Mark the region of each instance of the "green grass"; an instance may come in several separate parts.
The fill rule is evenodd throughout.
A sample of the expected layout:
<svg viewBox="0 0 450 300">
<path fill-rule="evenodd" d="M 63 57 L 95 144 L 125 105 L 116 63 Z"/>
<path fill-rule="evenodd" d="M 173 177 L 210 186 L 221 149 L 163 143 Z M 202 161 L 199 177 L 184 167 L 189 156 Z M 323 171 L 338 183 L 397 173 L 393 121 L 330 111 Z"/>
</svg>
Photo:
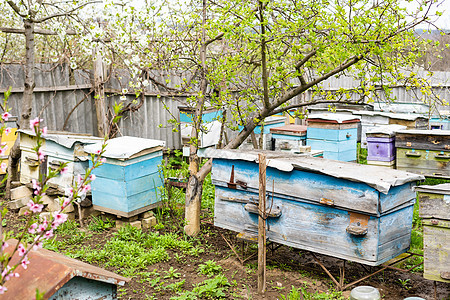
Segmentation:
<svg viewBox="0 0 450 300">
<path fill-rule="evenodd" d="M 293 286 L 287 295 L 280 295 L 280 299 L 287 300 L 340 300 L 344 300 L 344 297 L 342 296 L 342 292 L 332 291 L 330 293 L 316 292 L 308 292 L 306 284 L 305 286 L 301 287 L 298 289 Z"/>
<path fill-rule="evenodd" d="M 367 164 L 367 149 L 361 148 L 361 143 L 357 143 L 357 163 L 360 164 Z"/>
</svg>

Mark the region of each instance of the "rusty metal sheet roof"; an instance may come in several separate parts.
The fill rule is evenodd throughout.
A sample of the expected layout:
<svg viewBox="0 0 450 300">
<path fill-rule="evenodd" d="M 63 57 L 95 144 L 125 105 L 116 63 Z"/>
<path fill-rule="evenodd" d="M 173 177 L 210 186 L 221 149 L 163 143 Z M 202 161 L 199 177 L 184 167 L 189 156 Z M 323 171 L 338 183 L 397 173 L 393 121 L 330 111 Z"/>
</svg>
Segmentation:
<svg viewBox="0 0 450 300">
<path fill-rule="evenodd" d="M 445 184 L 431 185 L 425 185 L 417 186 L 415 187 L 415 191 L 430 193 L 437 194 L 450 195 L 450 183 L 443 183 Z"/>
<path fill-rule="evenodd" d="M 41 292 L 45 292 L 44 299 L 48 299 L 58 290 L 71 279 L 77 276 L 116 285 L 123 285 L 131 279 L 116 274 L 105 270 L 55 252 L 44 249 L 40 249 L 36 251 L 32 250 L 28 255 L 30 263 L 25 271 L 20 265 L 16 270 L 21 276 L 18 278 L 13 278 L 4 285 L 8 289 L 6 293 L 0 296 L 0 300 L 7 299 L 34 299 L 37 287 Z M 17 242 L 16 240 L 8 240 L 9 247 L 5 251 L 12 251 Z M 13 262 L 18 261 L 17 253 L 12 260 Z"/>
<path fill-rule="evenodd" d="M 387 194 L 391 187 L 402 185 L 406 183 L 426 179 L 421 175 L 398 170 L 391 169 L 384 167 L 369 165 L 362 165 L 355 163 L 310 157 L 303 157 L 287 153 L 274 151 L 244 150 L 207 149 L 205 153 L 205 157 L 235 160 L 241 160 L 257 162 L 259 153 L 266 153 L 267 166 L 286 172 L 290 172 L 295 169 L 309 171 L 323 174 L 352 181 L 365 183 L 382 193 Z"/>
</svg>

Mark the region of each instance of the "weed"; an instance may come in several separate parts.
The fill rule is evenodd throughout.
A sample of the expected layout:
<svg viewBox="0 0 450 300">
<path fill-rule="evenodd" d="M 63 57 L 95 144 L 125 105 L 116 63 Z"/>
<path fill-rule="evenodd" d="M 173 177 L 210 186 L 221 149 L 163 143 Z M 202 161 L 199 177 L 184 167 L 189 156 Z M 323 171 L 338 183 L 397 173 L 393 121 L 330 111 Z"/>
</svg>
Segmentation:
<svg viewBox="0 0 450 300">
<path fill-rule="evenodd" d="M 181 273 L 175 272 L 178 270 L 171 267 L 170 268 L 168 271 L 164 271 L 165 274 L 164 279 L 175 279 L 180 277 L 181 275 Z"/>
<path fill-rule="evenodd" d="M 91 231 L 98 232 L 102 232 L 106 230 L 115 226 L 115 222 L 114 221 L 109 219 L 103 220 L 103 218 L 99 217 L 92 216 L 91 219 L 90 224 L 89 222 L 88 229 Z"/>
<path fill-rule="evenodd" d="M 407 290 L 409 290 L 411 288 L 410 285 L 410 279 L 399 279 L 401 278 L 398 279 L 401 286 L 403 288 Z"/>
<path fill-rule="evenodd" d="M 298 289 L 293 286 L 292 286 L 290 291 L 289 292 L 286 296 L 280 294 L 280 298 L 284 300 L 344 300 L 344 297 L 342 296 L 342 292 L 340 292 L 332 291 L 331 293 L 327 293 L 315 292 L 311 293 L 307 291 L 306 284 L 305 286 Z"/>
<path fill-rule="evenodd" d="M 181 280 L 181 281 L 170 284 L 163 288 L 166 290 L 168 290 L 175 293 L 177 292 L 181 292 L 183 285 L 184 287 L 185 281 L 186 280 Z"/>
<path fill-rule="evenodd" d="M 205 264 L 200 264 L 198 268 L 198 272 L 208 277 L 212 277 L 214 275 L 218 274 L 222 272 L 222 267 L 219 265 L 213 260 L 209 260 L 204 263 Z"/>
</svg>

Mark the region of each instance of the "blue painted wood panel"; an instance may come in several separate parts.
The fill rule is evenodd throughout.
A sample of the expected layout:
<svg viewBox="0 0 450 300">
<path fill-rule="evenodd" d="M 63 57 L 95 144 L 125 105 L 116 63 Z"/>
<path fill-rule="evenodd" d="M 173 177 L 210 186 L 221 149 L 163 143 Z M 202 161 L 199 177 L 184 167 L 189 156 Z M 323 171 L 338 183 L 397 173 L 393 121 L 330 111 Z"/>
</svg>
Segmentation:
<svg viewBox="0 0 450 300">
<path fill-rule="evenodd" d="M 117 287 L 116 285 L 99 281 L 77 276 L 71 279 L 52 295 L 49 299 L 52 300 L 82 299 L 89 300 L 87 299 L 92 299 L 112 300 L 117 299 Z"/>
<path fill-rule="evenodd" d="M 307 145 L 310 145 L 312 149 L 319 150 L 329 151 L 334 152 L 342 152 L 355 149 L 357 145 L 356 140 L 341 141 L 321 140 L 307 138 Z"/>
<path fill-rule="evenodd" d="M 202 114 L 202 119 L 203 123 L 211 122 L 215 120 L 220 120 L 222 117 L 222 112 L 220 111 L 214 111 L 212 112 L 207 112 Z M 180 112 L 180 122 L 185 123 L 193 123 L 193 114 L 184 112 Z"/>
<path fill-rule="evenodd" d="M 125 213 L 129 213 L 134 211 L 145 207 L 149 205 L 157 203 L 161 201 L 161 192 L 157 189 L 151 189 L 141 193 L 129 196 L 125 198 L 122 196 L 104 193 L 100 193 L 94 190 L 92 191 L 93 203 L 94 205 Z"/>
<path fill-rule="evenodd" d="M 285 118 L 283 117 L 284 118 L 279 118 L 279 120 L 272 120 L 271 119 L 270 124 L 265 124 L 264 127 L 263 132 L 264 134 L 268 134 L 270 133 L 270 129 L 273 128 L 279 127 L 283 125 L 285 125 Z M 260 134 L 261 132 L 261 124 L 254 129 L 254 133 L 256 134 Z M 239 126 L 239 130 L 243 130 L 243 126 Z"/>
<path fill-rule="evenodd" d="M 318 128 L 308 127 L 307 130 L 307 137 L 313 139 L 323 140 L 336 141 L 340 141 L 355 140 L 356 142 L 357 136 L 357 128 L 343 129 L 332 129 Z"/>
<path fill-rule="evenodd" d="M 154 173 L 129 181 L 119 181 L 101 177 L 97 177 L 96 182 L 98 181 L 93 188 L 100 193 L 104 193 L 124 197 L 128 197 L 132 195 L 137 194 L 156 187 L 162 186 L 162 180 L 159 173 Z"/>
<path fill-rule="evenodd" d="M 300 201 L 310 201 L 317 204 L 321 198 L 332 199 L 336 207 L 359 211 L 374 215 L 379 215 L 379 192 L 366 184 L 361 182 L 355 182 L 322 174 L 318 174 L 300 170 L 294 170 L 290 172 L 284 172 L 274 168 L 267 168 L 266 172 L 267 190 L 270 191 L 274 190 L 275 196 L 293 199 L 303 199 Z M 230 177 L 232 167 L 234 164 L 235 176 L 235 181 L 239 180 L 247 183 L 247 192 L 258 200 L 257 196 L 259 183 L 258 177 L 259 173 L 257 165 L 252 162 L 221 159 L 214 159 L 212 170 L 212 180 L 214 185 L 226 187 Z"/>
</svg>

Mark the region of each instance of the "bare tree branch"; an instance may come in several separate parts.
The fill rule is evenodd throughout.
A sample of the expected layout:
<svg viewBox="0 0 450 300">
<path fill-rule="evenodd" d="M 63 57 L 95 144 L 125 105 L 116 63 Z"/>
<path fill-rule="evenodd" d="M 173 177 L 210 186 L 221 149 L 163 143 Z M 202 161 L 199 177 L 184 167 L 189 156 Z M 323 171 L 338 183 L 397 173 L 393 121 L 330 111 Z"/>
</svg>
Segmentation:
<svg viewBox="0 0 450 300">
<path fill-rule="evenodd" d="M 0 31 L 4 32 L 4 33 L 23 34 L 25 34 L 25 30 L 24 29 L 10 28 L 4 27 L 0 27 Z M 34 28 L 33 33 L 37 34 L 46 35 L 56 35 L 59 34 L 55 32 L 50 30 Z M 72 30 L 65 31 L 67 35 L 77 35 L 77 33 L 76 32 Z"/>
<path fill-rule="evenodd" d="M 35 23 L 41 23 L 54 18 L 58 17 L 67 16 L 80 9 L 88 5 L 98 3 L 102 3 L 102 1 L 91 1 L 86 3 L 85 3 L 78 6 L 68 11 L 57 13 L 51 15 L 40 19 L 34 20 L 32 21 Z"/>
</svg>

